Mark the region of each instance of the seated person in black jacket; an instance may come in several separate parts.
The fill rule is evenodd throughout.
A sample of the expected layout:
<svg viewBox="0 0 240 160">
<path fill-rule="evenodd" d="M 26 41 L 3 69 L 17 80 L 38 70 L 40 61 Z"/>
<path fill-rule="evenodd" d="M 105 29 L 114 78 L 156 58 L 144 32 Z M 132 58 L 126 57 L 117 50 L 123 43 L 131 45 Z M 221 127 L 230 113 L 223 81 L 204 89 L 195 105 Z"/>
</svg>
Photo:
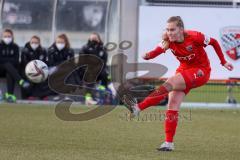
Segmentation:
<svg viewBox="0 0 240 160">
<path fill-rule="evenodd" d="M 54 67 L 52 66 L 56 66 L 67 60 L 72 59 L 70 58 L 74 57 L 74 52 L 72 48 L 71 50 L 70 44 L 68 38 L 65 34 L 62 34 L 58 36 L 53 44 L 49 47 L 48 51 L 49 59 L 49 66 Z"/>
<path fill-rule="evenodd" d="M 19 63 L 19 48 L 17 44 L 15 43 L 14 42 L 14 36 L 12 30 L 8 29 L 5 29 L 3 33 L 2 40 L 0 43 L 0 70 L 6 73 L 7 85 L 7 91 L 4 95 L 4 99 L 8 101 L 9 102 L 14 102 L 16 101 L 16 97 L 14 94 L 15 82 L 16 82 L 23 88 L 27 88 L 29 87 L 29 83 L 23 79 L 21 77 L 18 71 Z"/>
<path fill-rule="evenodd" d="M 103 66 L 102 70 L 97 79 L 97 81 L 101 83 L 101 87 L 103 91 L 104 90 L 107 89 L 108 85 L 108 75 L 107 63 L 108 55 L 101 39 L 100 35 L 97 33 L 92 33 L 90 36 L 88 41 L 86 45 L 84 45 L 80 51 L 79 55 L 83 54 L 87 54 L 94 55 L 100 58 L 103 62 Z M 79 70 L 81 75 L 81 77 L 83 77 L 83 73 L 85 73 L 81 70 Z M 90 87 L 95 87 L 93 86 L 87 86 Z M 91 94 L 93 94 L 92 92 Z"/>
<path fill-rule="evenodd" d="M 54 43 L 49 47 L 48 51 L 48 55 L 49 59 L 48 62 L 50 69 L 50 75 L 56 68 L 57 70 L 57 66 L 65 61 L 69 60 L 74 57 L 74 50 L 71 48 L 70 43 L 66 34 L 60 34 L 56 39 Z M 70 77 L 68 77 L 66 82 L 69 84 L 75 84 L 76 75 L 75 74 L 71 74 Z M 54 101 L 55 100 L 59 100 L 60 97 L 55 97 Z"/>
<path fill-rule="evenodd" d="M 22 73 L 23 77 L 26 77 L 25 72 L 25 68 L 28 63 L 33 60 L 40 60 L 48 64 L 48 60 L 47 51 L 41 46 L 41 42 L 39 37 L 37 36 L 33 36 L 30 40 L 30 41 L 26 43 L 24 48 L 22 49 L 21 60 L 21 65 Z M 49 98 L 46 96 L 52 95 L 53 93 L 48 86 L 48 82 L 47 80 L 41 83 L 31 83 L 31 88 L 28 90 L 23 90 L 22 93 L 23 98 L 28 98 L 29 100 L 33 100 L 38 98 L 46 100 Z"/>
</svg>

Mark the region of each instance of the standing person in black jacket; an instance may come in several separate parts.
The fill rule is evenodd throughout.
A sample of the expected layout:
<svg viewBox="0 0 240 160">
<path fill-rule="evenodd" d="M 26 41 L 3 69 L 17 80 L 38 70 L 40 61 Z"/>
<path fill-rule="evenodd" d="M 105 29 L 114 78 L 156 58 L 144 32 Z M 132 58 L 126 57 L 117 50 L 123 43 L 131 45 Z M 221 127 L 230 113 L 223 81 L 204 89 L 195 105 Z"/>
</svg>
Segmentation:
<svg viewBox="0 0 240 160">
<path fill-rule="evenodd" d="M 4 99 L 5 99 L 9 102 L 14 102 L 16 101 L 16 97 L 14 94 L 15 82 L 16 82 L 23 88 L 27 88 L 29 87 L 29 83 L 23 79 L 21 77 L 19 73 L 18 74 L 19 60 L 19 48 L 17 44 L 15 43 L 14 42 L 14 38 L 13 31 L 9 29 L 5 29 L 3 33 L 2 40 L 0 43 L 0 69 L 4 72 L 6 73 L 7 85 L 7 91 L 4 95 Z"/>
<path fill-rule="evenodd" d="M 48 59 L 47 52 L 41 45 L 41 41 L 39 37 L 35 35 L 30 39 L 30 41 L 26 43 L 24 48 L 22 49 L 21 60 L 21 65 L 22 73 L 23 77 L 26 77 L 25 72 L 25 68 L 28 63 L 33 60 L 40 60 L 47 64 L 48 64 Z M 42 99 L 47 100 L 48 96 L 52 94 L 52 92 L 49 88 L 48 86 L 48 82 L 47 80 L 41 83 L 31 83 L 31 89 L 22 91 L 23 94 L 23 98 L 27 98 L 26 97 L 31 100 L 38 98 Z"/>
<path fill-rule="evenodd" d="M 99 58 L 103 61 L 103 66 L 102 70 L 99 75 L 97 79 L 98 83 L 100 80 L 101 84 L 101 85 L 97 88 L 103 91 L 105 91 L 108 87 L 108 74 L 107 63 L 108 55 L 106 51 L 106 49 L 103 44 L 103 42 L 99 34 L 95 32 L 91 34 L 86 45 L 83 46 L 79 54 L 88 54 L 97 56 Z M 91 96 L 95 93 L 87 93 L 85 96 L 85 101 L 87 105 L 89 100 L 89 104 L 93 104 L 96 102 L 93 102 Z M 81 77 L 83 76 L 83 72 L 80 72 Z M 95 87 L 93 86 L 89 86 L 88 84 L 88 87 Z M 80 69 L 79 71 L 81 71 Z"/>
</svg>

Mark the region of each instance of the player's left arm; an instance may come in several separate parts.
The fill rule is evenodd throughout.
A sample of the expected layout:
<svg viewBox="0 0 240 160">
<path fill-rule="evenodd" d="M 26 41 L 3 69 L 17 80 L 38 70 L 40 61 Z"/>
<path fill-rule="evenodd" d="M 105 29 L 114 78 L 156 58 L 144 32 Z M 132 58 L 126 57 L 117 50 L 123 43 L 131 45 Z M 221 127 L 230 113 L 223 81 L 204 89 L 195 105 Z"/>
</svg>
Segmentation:
<svg viewBox="0 0 240 160">
<path fill-rule="evenodd" d="M 225 58 L 221 48 L 217 40 L 213 38 L 210 38 L 209 46 L 210 44 L 214 49 L 218 56 L 220 60 L 222 65 L 227 69 L 230 71 L 234 70 L 233 69 L 233 65 L 231 63 L 227 62 Z"/>
<path fill-rule="evenodd" d="M 210 45 L 212 46 L 217 54 L 219 59 L 220 59 L 221 63 L 224 67 L 230 71 L 233 70 L 233 65 L 229 62 L 227 62 L 225 58 L 221 48 L 217 40 L 211 37 L 208 37 L 203 34 L 199 32 L 198 31 L 197 41 L 201 44 L 205 46 Z"/>
</svg>

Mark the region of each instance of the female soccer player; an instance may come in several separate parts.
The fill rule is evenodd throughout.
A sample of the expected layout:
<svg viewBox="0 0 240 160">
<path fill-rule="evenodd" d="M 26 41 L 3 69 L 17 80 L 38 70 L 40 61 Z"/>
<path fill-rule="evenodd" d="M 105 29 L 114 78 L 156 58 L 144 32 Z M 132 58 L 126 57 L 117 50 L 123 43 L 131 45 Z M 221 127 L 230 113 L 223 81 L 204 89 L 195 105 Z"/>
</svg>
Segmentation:
<svg viewBox="0 0 240 160">
<path fill-rule="evenodd" d="M 220 60 L 222 66 L 223 66 L 230 71 L 233 70 L 232 64 L 226 61 L 224 57 L 223 53 L 218 42 L 214 38 L 210 38 L 201 33 L 202 32 L 184 30 L 184 24 L 180 16 L 173 16 L 168 19 L 167 22 L 166 32 L 163 35 L 163 39 L 162 43 L 153 50 L 145 54 L 143 57 L 146 60 L 152 59 L 163 53 L 170 48 L 171 51 L 179 61 L 180 65 L 177 69 L 175 75 L 167 79 L 166 82 L 154 91 L 140 103 L 136 104 L 130 99 L 125 99 L 124 102 L 129 110 L 130 110 L 133 116 L 139 115 L 139 112 L 151 106 L 156 105 L 164 98 L 168 95 L 169 97 L 169 101 L 167 106 L 165 122 L 165 142 L 156 150 L 163 151 L 170 151 L 174 150 L 173 138 L 175 134 L 176 129 L 178 120 L 178 114 L 181 103 L 190 90 L 193 88 L 199 87 L 207 83 L 209 79 L 211 70 L 209 60 L 206 53 L 204 49 L 207 45 L 211 45 L 214 49 L 217 55 Z"/>
</svg>

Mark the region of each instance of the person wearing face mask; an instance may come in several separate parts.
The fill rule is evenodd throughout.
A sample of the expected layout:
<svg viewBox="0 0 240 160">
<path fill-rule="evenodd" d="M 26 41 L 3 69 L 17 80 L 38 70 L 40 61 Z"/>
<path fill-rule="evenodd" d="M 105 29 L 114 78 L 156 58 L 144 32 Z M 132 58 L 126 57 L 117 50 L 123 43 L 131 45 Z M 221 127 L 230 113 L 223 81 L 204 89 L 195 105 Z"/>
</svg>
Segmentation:
<svg viewBox="0 0 240 160">
<path fill-rule="evenodd" d="M 105 91 L 108 87 L 108 81 L 109 83 L 108 74 L 107 63 L 108 55 L 105 47 L 104 46 L 100 36 L 98 33 L 95 32 L 91 34 L 86 45 L 83 46 L 80 51 L 79 55 L 88 54 L 93 55 L 99 58 L 103 61 L 103 66 L 102 70 L 97 79 L 97 80 L 100 84 L 100 86 L 101 90 Z M 91 98 L 89 98 L 91 93 L 88 93 L 85 99 L 87 101 Z M 82 78 L 84 71 L 83 73 L 80 69 L 80 74 Z M 90 87 L 95 87 L 93 86 L 87 86 Z M 89 102 L 85 102 L 87 103 Z"/>
<path fill-rule="evenodd" d="M 74 52 L 72 48 L 71 50 L 70 44 L 68 38 L 65 34 L 62 34 L 58 36 L 53 44 L 49 47 L 48 51 L 49 59 L 49 66 L 51 67 L 56 66 L 67 60 L 72 59 L 70 58 L 74 57 Z"/>
<path fill-rule="evenodd" d="M 27 64 L 29 62 L 36 59 L 45 62 L 47 65 L 48 63 L 47 53 L 46 50 L 41 46 L 41 42 L 39 37 L 38 36 L 34 36 L 29 40 L 31 41 L 27 42 L 22 50 L 21 59 L 21 64 L 23 69 L 25 69 L 25 67 Z"/>
<path fill-rule="evenodd" d="M 30 86 L 29 82 L 28 82 L 21 77 L 18 71 L 19 65 L 19 48 L 18 46 L 14 41 L 13 31 L 9 29 L 5 29 L 2 36 L 2 40 L 0 43 L 0 69 L 2 72 L 0 73 L 6 73 L 7 85 L 7 91 L 4 95 L 4 99 L 8 102 L 14 102 L 16 101 L 16 97 L 14 94 L 15 82 L 17 82 L 22 88 L 26 89 Z"/>
<path fill-rule="evenodd" d="M 27 42 L 22 50 L 21 59 L 21 72 L 23 77 L 27 78 L 25 74 L 25 68 L 28 63 L 33 60 L 40 60 L 47 64 L 48 64 L 48 59 L 47 52 L 41 45 L 41 41 L 39 37 L 35 35 L 29 40 L 31 41 Z M 39 99 L 47 100 L 48 98 L 47 96 L 52 94 L 50 93 L 52 93 L 48 86 L 48 84 L 47 80 L 45 81 L 37 84 L 35 83 L 31 83 L 31 89 L 27 90 L 22 90 L 22 97 L 30 100 Z"/>
<path fill-rule="evenodd" d="M 48 51 L 48 55 L 49 59 L 48 64 L 50 68 L 50 75 L 52 71 L 53 73 L 56 68 L 57 70 L 57 66 L 65 61 L 69 60 L 74 57 L 74 50 L 71 48 L 69 40 L 66 34 L 61 34 L 59 35 L 58 35 L 54 43 L 49 47 Z M 69 84 L 76 84 L 76 74 L 74 73 L 67 78 L 66 82 Z M 60 96 L 56 96 L 55 98 L 54 96 L 54 100 L 56 100 L 56 101 L 60 99 Z M 64 97 L 67 99 L 68 99 L 68 97 Z"/>
</svg>

